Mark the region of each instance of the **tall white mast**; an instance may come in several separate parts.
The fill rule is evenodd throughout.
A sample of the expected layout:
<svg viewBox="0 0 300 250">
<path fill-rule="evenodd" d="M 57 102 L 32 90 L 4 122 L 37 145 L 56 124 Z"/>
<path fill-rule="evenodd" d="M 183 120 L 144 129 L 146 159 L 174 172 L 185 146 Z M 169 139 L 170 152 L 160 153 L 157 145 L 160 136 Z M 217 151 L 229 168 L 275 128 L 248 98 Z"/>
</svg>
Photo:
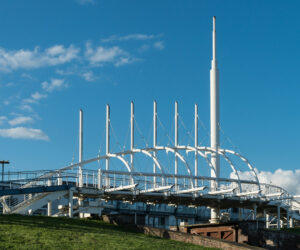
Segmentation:
<svg viewBox="0 0 300 250">
<path fill-rule="evenodd" d="M 213 55 L 210 73 L 210 105 L 211 111 L 210 109 L 211 129 L 211 148 L 218 151 L 219 145 L 219 74 L 217 65 L 216 54 L 216 18 L 214 15 L 213 20 L 213 24 L 212 41 L 213 39 L 212 48 L 212 52 L 213 50 L 212 57 Z M 219 155 L 216 153 L 211 153 L 211 162 L 213 166 L 214 170 L 211 170 L 211 177 L 219 178 L 220 168 Z M 219 220 L 219 208 L 211 208 L 211 223 L 217 223 Z M 214 191 L 218 186 L 218 181 L 211 181 L 211 187 Z"/>
<path fill-rule="evenodd" d="M 110 151 L 110 107 L 107 103 L 106 108 L 106 155 L 108 155 Z M 106 158 L 106 170 L 109 170 L 109 158 Z M 106 186 L 109 186 L 109 178 L 106 177 Z"/>
<path fill-rule="evenodd" d="M 133 151 L 134 147 L 134 103 L 135 102 L 131 101 L 131 107 L 130 124 L 130 129 L 131 133 L 130 131 L 131 136 L 130 143 L 130 150 Z M 133 173 L 134 169 L 134 155 L 132 152 L 130 155 L 130 162 L 131 170 Z M 131 184 L 135 184 L 134 183 L 132 176 L 131 177 Z"/>
<path fill-rule="evenodd" d="M 84 110 L 80 109 L 79 116 L 79 164 L 80 162 L 79 169 L 79 187 L 82 187 L 83 185 L 83 178 L 82 167 L 83 167 L 81 163 L 83 160 L 83 111 Z"/>
<path fill-rule="evenodd" d="M 156 148 L 157 146 L 157 105 L 156 101 L 154 101 L 153 106 L 153 148 Z M 153 173 L 156 174 L 156 165 L 154 162 L 153 167 Z M 156 187 L 156 178 L 154 175 L 153 179 L 154 183 L 154 187 Z M 156 157 L 156 151 L 154 151 L 153 154 L 154 157 Z"/>
</svg>

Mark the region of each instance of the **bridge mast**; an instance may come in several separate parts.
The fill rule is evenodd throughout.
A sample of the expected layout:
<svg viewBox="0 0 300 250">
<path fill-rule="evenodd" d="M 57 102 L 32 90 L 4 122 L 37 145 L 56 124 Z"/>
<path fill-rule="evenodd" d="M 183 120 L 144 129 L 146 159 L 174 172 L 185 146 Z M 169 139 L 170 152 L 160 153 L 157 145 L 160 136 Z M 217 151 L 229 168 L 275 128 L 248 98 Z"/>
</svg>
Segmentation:
<svg viewBox="0 0 300 250">
<path fill-rule="evenodd" d="M 175 137 L 174 135 L 175 139 L 175 147 L 179 146 L 178 145 L 178 103 L 179 102 L 175 101 Z M 178 159 L 176 154 L 175 157 L 175 173 L 174 171 L 175 176 L 178 175 Z M 175 188 L 177 192 L 178 189 L 178 179 L 179 178 L 175 177 Z"/>
<path fill-rule="evenodd" d="M 153 148 L 156 148 L 157 146 L 157 105 L 156 101 L 154 101 L 153 106 Z M 156 165 L 157 164 L 153 163 L 153 173 L 156 174 Z M 154 175 L 153 179 L 154 183 L 154 187 L 156 187 L 156 178 Z M 153 156 L 156 157 L 156 152 L 154 149 Z"/>
<path fill-rule="evenodd" d="M 219 146 L 219 73 L 217 65 L 216 54 L 216 18 L 214 15 L 213 20 L 213 24 L 212 41 L 213 39 L 212 48 L 213 56 L 211 64 L 210 77 L 210 108 L 211 130 L 211 148 L 218 150 Z M 218 178 L 220 173 L 220 168 L 219 155 L 216 153 L 211 153 L 211 162 L 215 171 L 211 170 L 211 177 L 214 177 Z M 219 214 L 220 212 L 218 208 L 211 208 L 211 223 L 215 223 L 219 222 Z M 218 185 L 218 181 L 211 181 L 211 186 L 212 190 L 217 189 Z"/>
<path fill-rule="evenodd" d="M 195 127 L 195 143 L 194 141 L 195 145 L 195 148 L 197 149 L 198 145 L 198 106 L 199 105 L 195 104 L 195 113 L 194 117 Z M 195 152 L 195 164 L 194 169 L 195 167 L 194 173 L 195 171 L 195 176 L 198 176 L 198 154 L 197 150 Z M 195 179 L 195 186 L 196 188 L 198 184 L 198 180 L 196 179 Z"/>
<path fill-rule="evenodd" d="M 79 164 L 80 162 L 79 169 L 79 187 L 82 187 L 83 185 L 83 178 L 82 167 L 81 163 L 83 159 L 83 111 L 84 110 L 80 109 L 79 116 Z"/>
<path fill-rule="evenodd" d="M 130 145 L 130 149 L 133 150 L 134 148 L 134 104 L 132 100 L 131 102 L 131 109 L 130 126 L 131 133 Z M 131 170 L 134 171 L 134 154 L 131 154 L 130 157 Z"/>
<path fill-rule="evenodd" d="M 107 103 L 106 108 L 106 154 L 107 156 L 110 152 L 110 107 Z M 109 170 L 109 158 L 106 158 L 106 170 Z M 110 179 L 106 178 L 106 186 L 109 186 L 109 180 Z"/>
</svg>

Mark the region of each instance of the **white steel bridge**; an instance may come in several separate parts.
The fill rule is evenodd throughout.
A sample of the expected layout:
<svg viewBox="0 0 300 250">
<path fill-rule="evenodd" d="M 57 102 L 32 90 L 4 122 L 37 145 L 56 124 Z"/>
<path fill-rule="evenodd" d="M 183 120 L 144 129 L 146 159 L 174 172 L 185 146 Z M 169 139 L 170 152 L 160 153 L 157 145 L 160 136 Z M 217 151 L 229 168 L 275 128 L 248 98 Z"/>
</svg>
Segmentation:
<svg viewBox="0 0 300 250">
<path fill-rule="evenodd" d="M 135 129 L 134 104 L 131 102 L 130 125 L 130 148 L 115 152 L 111 152 L 110 137 L 111 124 L 109 104 L 106 108 L 106 146 L 104 154 L 91 159 L 83 159 L 83 113 L 80 109 L 79 136 L 79 162 L 55 170 L 11 173 L 6 182 L 2 183 L 3 189 L 0 193 L 0 199 L 3 209 L 3 213 L 15 213 L 30 214 L 46 205 L 48 216 L 67 215 L 71 217 L 76 214 L 83 216 L 87 213 L 94 214 L 101 214 L 102 209 L 110 207 L 109 201 L 118 201 L 135 204 L 140 202 L 149 205 L 164 204 L 168 206 L 207 207 L 211 208 L 211 222 L 216 223 L 220 221 L 220 209 L 236 208 L 247 209 L 251 211 L 250 215 L 253 220 L 258 216 L 266 221 L 266 226 L 274 225 L 278 228 L 285 226 L 289 227 L 294 225 L 295 220 L 300 220 L 300 207 L 299 196 L 293 196 L 281 187 L 260 182 L 254 167 L 247 158 L 236 151 L 220 147 L 219 136 L 219 76 L 216 55 L 216 39 L 215 16 L 213 21 L 213 58 L 210 74 L 211 124 L 210 133 L 211 145 L 206 147 L 198 144 L 198 106 L 195 104 L 194 127 L 194 145 L 180 145 L 178 138 L 178 124 L 179 118 L 177 101 L 175 102 L 174 137 L 174 144 L 165 146 L 157 144 L 157 105 L 155 101 L 153 107 L 153 146 L 141 148 L 135 145 Z M 236 164 L 236 159 L 245 166 L 252 177 L 248 179 L 241 178 L 239 169 Z M 163 158 L 164 153 L 173 155 L 172 172 L 166 170 Z M 228 166 L 231 172 L 231 179 L 226 176 L 220 176 L 220 159 Z M 202 160 L 201 169 L 206 167 L 210 172 L 210 176 L 205 176 L 203 171 L 198 171 L 200 159 Z M 145 164 L 144 168 L 134 160 L 138 157 L 145 157 L 141 165 Z M 111 163 L 112 160 L 119 162 L 117 170 Z M 94 164 L 98 162 L 106 162 L 103 166 Z M 190 160 L 189 155 L 193 155 L 193 161 Z M 243 214 L 239 214 L 241 220 Z M 145 163 L 151 161 L 150 165 Z"/>
<path fill-rule="evenodd" d="M 134 106 L 132 101 L 131 106 L 131 144 L 130 149 L 119 152 L 110 152 L 110 108 L 107 104 L 106 125 L 106 154 L 83 161 L 83 113 L 80 109 L 79 152 L 79 162 L 56 170 L 48 171 L 32 171 L 12 173 L 6 183 L 7 188 L 26 190 L 20 193 L 9 195 L 5 195 L 0 198 L 4 213 L 15 213 L 30 214 L 48 203 L 48 215 L 53 215 L 52 210 L 53 202 L 63 198 L 68 200 L 64 211 L 59 211 L 56 215 L 67 215 L 71 217 L 75 214 L 93 213 L 100 214 L 102 209 L 110 206 L 106 203 L 111 200 L 119 200 L 123 202 L 134 203 L 141 202 L 149 205 L 164 204 L 171 206 L 184 205 L 188 207 L 199 207 L 203 206 L 220 209 L 237 208 L 245 208 L 251 210 L 251 219 L 255 219 L 258 214 L 266 219 L 268 227 L 272 217 L 279 229 L 282 225 L 293 226 L 293 222 L 300 219 L 300 204 L 297 200 L 298 196 L 291 195 L 281 187 L 264 183 L 260 183 L 254 167 L 247 158 L 232 150 L 219 148 L 217 151 L 209 147 L 198 146 L 198 108 L 195 104 L 195 146 L 180 145 L 176 143 L 178 139 L 178 103 L 175 103 L 175 146 L 161 146 L 156 144 L 157 126 L 157 113 L 156 102 L 154 102 L 153 123 L 153 147 L 136 148 L 134 144 Z M 198 162 L 201 157 L 205 160 L 207 169 L 214 171 L 210 155 L 216 152 L 227 164 L 233 174 L 234 178 L 218 178 L 199 174 L 198 167 Z M 143 172 L 137 171 L 139 167 L 134 161 L 138 154 L 150 159 L 154 165 L 149 167 L 152 171 Z M 159 153 L 174 154 L 174 173 L 170 174 L 165 169 L 164 164 L 159 157 Z M 240 177 L 240 172 L 231 158 L 237 157 L 249 170 L 254 177 L 246 181 Z M 110 164 L 111 159 L 117 159 L 123 168 L 116 170 Z M 105 161 L 104 167 L 96 169 L 93 163 Z M 188 158 L 188 154 L 193 154 L 195 159 L 192 163 Z M 47 186 L 53 189 L 38 189 Z M 186 168 L 178 171 L 178 166 Z M 63 189 L 58 187 L 68 186 Z M 183 163 L 178 165 L 178 161 Z M 25 191 L 30 188 L 29 192 Z"/>
</svg>

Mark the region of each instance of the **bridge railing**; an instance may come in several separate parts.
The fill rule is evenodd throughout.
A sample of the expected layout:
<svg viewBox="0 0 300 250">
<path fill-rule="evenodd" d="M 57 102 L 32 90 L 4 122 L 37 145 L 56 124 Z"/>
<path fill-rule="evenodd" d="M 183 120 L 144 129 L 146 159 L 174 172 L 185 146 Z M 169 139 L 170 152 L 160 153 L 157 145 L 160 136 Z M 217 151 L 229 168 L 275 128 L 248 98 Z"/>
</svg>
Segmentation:
<svg viewBox="0 0 300 250">
<path fill-rule="evenodd" d="M 228 197 L 235 196 L 242 200 L 257 198 L 266 201 L 273 201 L 281 206 L 291 207 L 292 209 L 299 210 L 300 206 L 299 202 L 295 202 L 289 194 L 283 189 L 277 186 L 268 184 L 260 184 L 261 191 L 259 190 L 256 181 L 240 180 L 225 178 L 220 178 L 216 179 L 211 177 L 183 175 L 161 174 L 134 172 L 127 172 L 107 170 L 97 170 L 83 169 L 82 173 L 83 177 L 83 187 L 99 189 L 105 192 L 112 191 L 115 189 L 122 190 L 127 188 L 131 190 L 138 190 L 140 193 L 168 191 L 173 194 L 193 194 Z M 50 186 L 55 185 L 70 184 L 79 187 L 79 179 L 78 168 L 73 169 L 46 171 L 48 170 L 40 171 L 11 172 L 9 178 L 7 176 L 6 188 L 16 188 L 42 186 Z M 14 199 L 14 202 L 9 202 L 11 207 L 15 206 L 20 203 L 33 198 L 31 195 L 25 195 L 20 199 Z M 211 181 L 217 181 L 220 186 L 216 189 L 211 187 Z M 239 183 L 243 191 L 239 191 Z M 197 179 L 197 186 L 193 185 Z M 174 185 L 177 181 L 177 186 Z"/>
</svg>

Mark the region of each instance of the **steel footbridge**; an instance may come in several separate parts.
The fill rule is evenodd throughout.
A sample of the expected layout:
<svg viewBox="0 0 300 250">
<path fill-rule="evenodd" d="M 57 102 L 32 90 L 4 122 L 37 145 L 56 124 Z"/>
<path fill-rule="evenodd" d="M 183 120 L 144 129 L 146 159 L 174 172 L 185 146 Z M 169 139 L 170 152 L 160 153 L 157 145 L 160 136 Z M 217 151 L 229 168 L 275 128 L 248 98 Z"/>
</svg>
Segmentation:
<svg viewBox="0 0 300 250">
<path fill-rule="evenodd" d="M 52 215 L 52 207 L 55 201 L 64 200 L 68 201 L 56 215 L 73 216 L 77 214 L 90 213 L 100 214 L 102 209 L 109 206 L 109 201 L 116 200 L 132 204 L 140 202 L 150 205 L 165 204 L 169 206 L 206 207 L 222 209 L 235 208 L 243 208 L 252 211 L 250 218 L 255 220 L 258 215 L 275 219 L 279 227 L 284 223 L 288 226 L 293 226 L 293 220 L 300 220 L 300 203 L 297 196 L 293 196 L 279 186 L 259 182 L 255 168 L 246 157 L 232 150 L 220 148 L 216 150 L 210 147 L 198 146 L 198 112 L 197 104 L 195 107 L 195 146 L 189 146 L 176 144 L 172 146 L 161 146 L 156 144 L 157 125 L 157 117 L 156 102 L 154 102 L 153 125 L 153 134 L 154 142 L 152 147 L 138 148 L 134 147 L 134 106 L 132 101 L 131 106 L 131 145 L 130 149 L 114 153 L 110 152 L 110 108 L 107 104 L 106 125 L 106 154 L 87 160 L 82 160 L 83 152 L 83 111 L 80 109 L 79 152 L 79 162 L 52 171 L 33 171 L 10 173 L 9 180 L 5 181 L 6 188 L 2 191 L 0 201 L 3 207 L 3 213 L 13 213 L 30 214 L 48 204 L 48 215 Z M 218 154 L 224 161 L 231 172 L 231 178 L 204 176 L 200 175 L 198 169 L 198 162 L 201 157 L 206 163 L 206 168 L 211 171 L 215 171 L 210 159 L 212 153 Z M 164 162 L 159 158 L 161 154 L 172 154 L 174 159 L 174 173 L 165 170 Z M 139 167 L 135 161 L 135 157 L 144 157 L 151 160 L 150 171 L 145 172 L 137 171 Z M 234 162 L 233 157 L 237 158 L 248 170 L 252 174 L 252 178 L 245 180 L 240 177 L 241 173 Z M 175 106 L 175 143 L 178 138 L 178 105 L 176 101 Z M 110 162 L 113 158 L 119 162 L 118 169 L 113 169 Z M 194 157 L 192 164 L 188 157 L 191 153 Z M 99 167 L 102 161 L 104 167 Z"/>
<path fill-rule="evenodd" d="M 134 204 L 141 203 L 153 206 L 164 204 L 169 207 L 185 206 L 190 208 L 209 207 L 211 211 L 211 222 L 216 223 L 220 222 L 221 210 L 232 208 L 248 209 L 251 219 L 264 219 L 267 227 L 274 225 L 278 228 L 283 226 L 293 227 L 295 220 L 300 221 L 300 196 L 290 194 L 281 187 L 260 182 L 255 168 L 246 157 L 235 151 L 221 147 L 219 137 L 220 126 L 219 117 L 219 75 L 216 57 L 216 33 L 214 16 L 213 23 L 213 57 L 210 75 L 211 124 L 210 131 L 210 146 L 205 146 L 198 142 L 198 106 L 195 104 L 193 146 L 179 144 L 179 120 L 178 103 L 175 101 L 174 132 L 174 137 L 171 144 L 163 145 L 158 144 L 157 137 L 158 114 L 156 100 L 153 105 L 153 141 L 152 146 L 138 147 L 135 143 L 135 128 L 134 103 L 131 101 L 130 116 L 130 148 L 124 148 L 118 152 L 111 151 L 111 130 L 110 105 L 106 105 L 106 120 L 105 153 L 90 159 L 83 159 L 83 110 L 79 114 L 79 162 L 50 171 L 32 171 L 12 173 L 7 177 L 0 192 L 0 199 L 3 209 L 3 213 L 10 213 L 31 214 L 47 205 L 47 215 L 52 216 L 69 216 L 89 214 L 100 214 L 104 208 L 108 209 L 112 206 L 111 201 Z M 236 162 L 246 168 L 249 178 L 241 178 L 241 171 Z M 231 175 L 221 176 L 220 169 L 220 162 L 224 163 L 221 169 L 228 168 Z M 172 169 L 166 167 L 166 155 L 172 156 Z M 203 168 L 207 170 L 211 174 L 205 174 Z M 119 162 L 113 166 L 112 162 Z"/>
</svg>

